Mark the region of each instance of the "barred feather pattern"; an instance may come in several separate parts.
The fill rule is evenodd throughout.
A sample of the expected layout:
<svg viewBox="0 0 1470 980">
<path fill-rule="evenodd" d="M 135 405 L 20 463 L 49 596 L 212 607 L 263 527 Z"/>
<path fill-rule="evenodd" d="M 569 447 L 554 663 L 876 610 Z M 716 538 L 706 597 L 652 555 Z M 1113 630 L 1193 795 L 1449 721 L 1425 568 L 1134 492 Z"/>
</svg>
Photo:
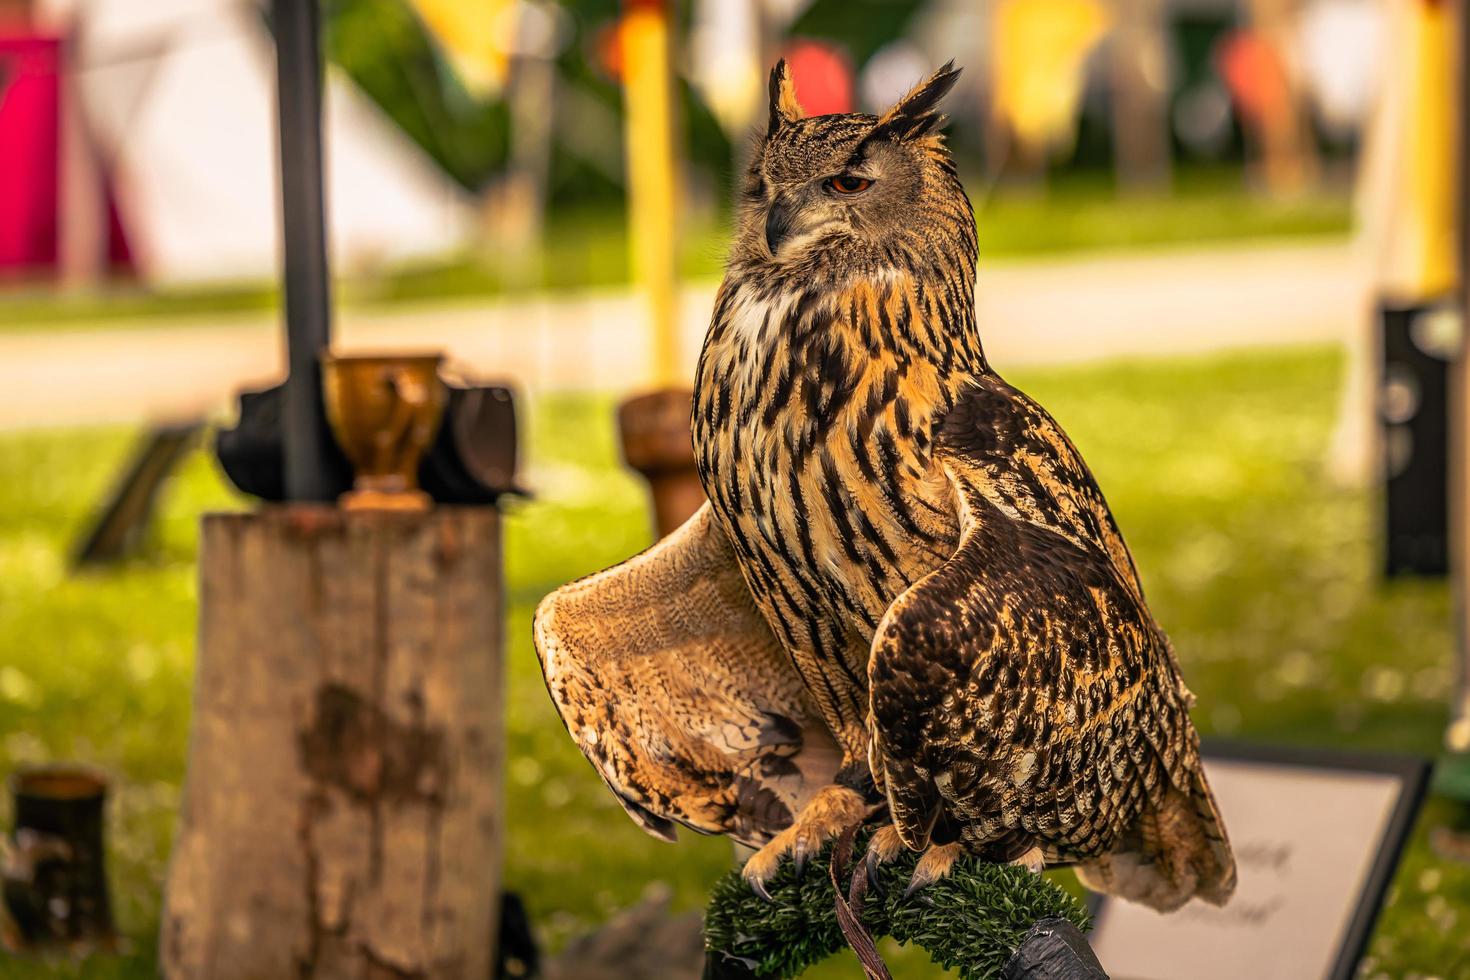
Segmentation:
<svg viewBox="0 0 1470 980">
<path fill-rule="evenodd" d="M 973 313 L 975 224 L 950 164 L 938 171 L 954 190 L 919 230 L 890 244 L 873 273 L 856 275 L 771 275 L 734 265 L 721 287 L 697 372 L 693 426 L 698 466 L 708 495 L 734 546 L 752 592 L 850 759 L 865 761 L 869 643 L 880 618 L 898 595 L 951 554 L 959 536 L 947 480 L 934 459 L 934 424 L 953 405 L 958 387 L 985 367 Z M 952 237 L 958 247 L 932 252 L 935 230 Z M 936 255 L 954 257 L 953 264 L 935 263 Z"/>
</svg>

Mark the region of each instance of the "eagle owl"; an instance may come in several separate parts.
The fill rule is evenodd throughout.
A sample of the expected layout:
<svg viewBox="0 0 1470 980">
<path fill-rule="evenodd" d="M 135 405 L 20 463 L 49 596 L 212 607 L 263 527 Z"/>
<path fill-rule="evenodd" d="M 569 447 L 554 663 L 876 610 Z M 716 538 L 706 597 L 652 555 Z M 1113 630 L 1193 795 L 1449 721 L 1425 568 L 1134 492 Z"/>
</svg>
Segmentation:
<svg viewBox="0 0 1470 980">
<path fill-rule="evenodd" d="M 989 367 L 976 325 L 973 297 L 977 251 L 975 218 L 941 134 L 937 105 L 959 73 L 947 64 L 880 117 L 858 113 L 804 117 L 784 62 L 771 73 L 769 125 L 744 179 L 736 234 L 696 374 L 693 447 L 709 502 L 682 527 L 638 557 L 559 589 L 540 604 L 533 630 L 547 685 L 570 733 L 631 816 L 648 832 L 671 839 L 676 823 L 758 847 L 744 874 L 758 891 L 786 853 L 799 862 L 853 822 L 880 819 L 869 859 L 888 860 L 903 846 L 922 852 L 911 888 L 936 879 L 965 851 L 996 861 L 1074 864 L 1088 886 L 1169 910 L 1196 896 L 1223 903 L 1235 887 L 1235 862 L 1200 764 L 1188 693 L 1167 639 L 1149 612 L 1131 556 L 1088 468 L 1053 418 Z"/>
</svg>

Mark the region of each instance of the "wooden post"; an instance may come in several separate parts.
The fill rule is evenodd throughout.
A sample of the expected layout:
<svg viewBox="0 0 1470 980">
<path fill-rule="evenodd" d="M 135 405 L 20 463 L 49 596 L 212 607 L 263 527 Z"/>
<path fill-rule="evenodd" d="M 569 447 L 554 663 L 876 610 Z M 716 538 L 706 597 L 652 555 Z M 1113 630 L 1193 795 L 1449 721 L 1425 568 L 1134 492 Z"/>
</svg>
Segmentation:
<svg viewBox="0 0 1470 980">
<path fill-rule="evenodd" d="M 328 507 L 293 505 L 250 514 L 213 514 L 203 520 L 200 641 L 193 723 L 182 819 L 167 883 L 160 952 L 164 977 L 194 980 L 249 978 L 409 978 L 490 977 L 494 970 L 501 837 L 502 683 L 499 523 L 493 508 L 440 508 L 421 515 L 346 513 Z"/>
<path fill-rule="evenodd" d="M 1167 191 L 1171 180 L 1172 166 L 1169 134 L 1165 11 L 1161 0 L 1113 0 L 1116 22 L 1110 55 L 1110 71 L 1115 173 L 1119 186 L 1128 191 Z"/>
<path fill-rule="evenodd" d="M 633 397 L 623 402 L 618 408 L 618 428 L 625 462 L 648 481 L 654 510 L 654 527 L 658 537 L 666 536 L 680 526 L 702 506 L 706 499 L 694 455 L 691 426 L 691 392 L 684 389 L 665 389 Z"/>
</svg>

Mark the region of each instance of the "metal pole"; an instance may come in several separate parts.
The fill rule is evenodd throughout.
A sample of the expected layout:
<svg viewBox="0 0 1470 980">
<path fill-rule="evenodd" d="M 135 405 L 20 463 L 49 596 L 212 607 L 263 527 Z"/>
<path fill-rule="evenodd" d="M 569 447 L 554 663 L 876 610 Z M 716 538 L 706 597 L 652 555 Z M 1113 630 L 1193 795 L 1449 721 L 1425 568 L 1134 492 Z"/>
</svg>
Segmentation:
<svg viewBox="0 0 1470 980">
<path fill-rule="evenodd" d="M 318 0 L 269 0 L 277 51 L 278 127 L 284 263 L 284 296 L 288 365 L 283 411 L 285 497 L 291 501 L 325 501 L 332 497 L 325 463 L 331 437 L 324 416 L 318 358 L 330 341 L 330 284 L 326 245 L 321 119 L 322 89 Z"/>
</svg>

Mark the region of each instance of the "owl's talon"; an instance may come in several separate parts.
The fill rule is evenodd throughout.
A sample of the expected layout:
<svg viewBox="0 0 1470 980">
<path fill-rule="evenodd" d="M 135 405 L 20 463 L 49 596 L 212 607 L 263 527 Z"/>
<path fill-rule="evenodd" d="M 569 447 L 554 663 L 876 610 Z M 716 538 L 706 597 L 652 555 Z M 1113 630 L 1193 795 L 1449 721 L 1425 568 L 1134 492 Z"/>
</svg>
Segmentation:
<svg viewBox="0 0 1470 980">
<path fill-rule="evenodd" d="M 1039 846 L 1034 846 L 1008 864 L 1024 867 L 1034 874 L 1040 874 L 1044 868 L 1044 853 Z"/>
<path fill-rule="evenodd" d="M 833 785 L 820 790 L 800 812 L 793 823 L 774 837 L 746 862 L 741 874 L 756 893 L 771 901 L 764 884 L 774 877 L 782 859 L 789 854 L 798 873 L 803 869 L 808 858 L 818 852 L 826 842 L 848 828 L 861 821 L 866 812 L 866 806 L 860 794 L 845 787 Z"/>
<path fill-rule="evenodd" d="M 957 841 L 948 844 L 931 846 L 923 852 L 915 866 L 913 874 L 903 897 L 907 899 L 950 874 L 957 860 L 965 853 L 963 845 Z"/>
<path fill-rule="evenodd" d="M 882 865 L 890 863 L 896 859 L 905 847 L 895 825 L 890 823 L 876 830 L 868 843 L 865 858 L 869 880 L 874 880 L 878 870 Z"/>
</svg>

